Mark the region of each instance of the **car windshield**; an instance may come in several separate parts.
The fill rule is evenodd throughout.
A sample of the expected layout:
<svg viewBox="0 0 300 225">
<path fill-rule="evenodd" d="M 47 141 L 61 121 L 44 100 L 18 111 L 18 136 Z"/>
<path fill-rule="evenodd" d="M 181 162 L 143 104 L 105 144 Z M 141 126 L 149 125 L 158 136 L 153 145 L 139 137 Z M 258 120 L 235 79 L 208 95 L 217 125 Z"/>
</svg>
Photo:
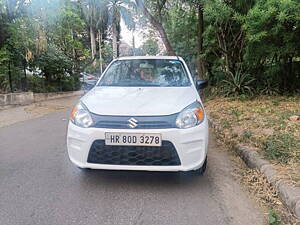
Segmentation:
<svg viewBox="0 0 300 225">
<path fill-rule="evenodd" d="M 184 68 L 182 63 L 178 60 L 156 59 L 137 59 L 133 60 L 120 60 L 116 61 L 110 66 L 101 79 L 98 86 L 155 86 L 169 87 L 177 87 L 190 86 L 191 84 L 190 80 Z"/>
</svg>

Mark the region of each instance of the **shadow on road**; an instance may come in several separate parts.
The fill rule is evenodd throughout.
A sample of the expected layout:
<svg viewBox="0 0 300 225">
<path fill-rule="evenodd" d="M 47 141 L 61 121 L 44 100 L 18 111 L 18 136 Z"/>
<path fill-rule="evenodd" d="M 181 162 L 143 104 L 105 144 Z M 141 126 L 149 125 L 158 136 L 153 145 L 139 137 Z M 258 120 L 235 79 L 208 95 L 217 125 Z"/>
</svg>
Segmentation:
<svg viewBox="0 0 300 225">
<path fill-rule="evenodd" d="M 134 171 L 121 171 L 99 170 L 79 170 L 78 174 L 79 176 L 80 183 L 89 184 L 94 186 L 96 185 L 105 183 L 105 184 L 113 186 L 122 186 L 126 184 L 128 186 L 132 186 L 147 187 L 152 186 L 159 187 L 159 186 L 170 189 L 190 188 L 195 187 L 196 184 L 202 183 L 203 186 L 206 186 L 210 184 L 209 179 L 207 175 L 201 176 L 192 173 L 180 172 L 156 172 Z"/>
</svg>

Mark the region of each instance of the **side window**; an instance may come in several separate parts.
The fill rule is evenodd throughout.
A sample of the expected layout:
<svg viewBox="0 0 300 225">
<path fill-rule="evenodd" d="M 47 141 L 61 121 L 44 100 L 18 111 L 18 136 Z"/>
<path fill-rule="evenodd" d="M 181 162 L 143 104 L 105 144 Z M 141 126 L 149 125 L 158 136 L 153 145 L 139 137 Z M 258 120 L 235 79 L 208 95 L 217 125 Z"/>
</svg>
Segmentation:
<svg viewBox="0 0 300 225">
<path fill-rule="evenodd" d="M 114 82 L 114 78 L 113 74 L 115 74 L 118 67 L 118 62 L 116 62 L 112 64 L 109 69 L 106 73 L 104 77 L 101 79 L 100 84 L 104 83 L 109 84 L 113 83 Z"/>
<path fill-rule="evenodd" d="M 182 66 L 186 72 L 188 77 L 188 72 L 191 73 L 192 82 L 194 82 L 195 83 L 197 78 L 195 74 L 191 72 L 194 70 L 191 69 L 191 65 L 186 63 L 187 69 L 189 71 L 186 71 L 186 69 L 184 65 L 182 63 Z"/>
</svg>

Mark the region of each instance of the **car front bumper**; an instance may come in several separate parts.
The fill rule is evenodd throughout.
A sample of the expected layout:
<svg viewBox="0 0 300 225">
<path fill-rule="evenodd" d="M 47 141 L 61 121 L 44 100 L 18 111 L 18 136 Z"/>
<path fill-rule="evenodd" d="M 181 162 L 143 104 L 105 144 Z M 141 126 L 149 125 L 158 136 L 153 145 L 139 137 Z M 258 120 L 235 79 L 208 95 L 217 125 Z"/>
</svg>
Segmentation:
<svg viewBox="0 0 300 225">
<path fill-rule="evenodd" d="M 176 128 L 168 129 L 119 129 L 97 128 L 81 128 L 75 125 L 70 121 L 68 127 L 67 142 L 68 152 L 70 160 L 76 165 L 81 168 L 101 169 L 112 170 L 132 170 L 155 171 L 187 171 L 199 169 L 203 164 L 206 158 L 208 147 L 208 123 L 206 118 L 201 124 L 195 127 L 187 129 L 174 129 Z M 118 165 L 100 164 L 88 163 L 87 160 L 92 145 L 95 140 L 105 140 L 105 132 L 135 133 L 160 133 L 163 141 L 169 141 L 174 145 L 182 165 L 176 166 L 160 166 L 128 165 Z"/>
</svg>

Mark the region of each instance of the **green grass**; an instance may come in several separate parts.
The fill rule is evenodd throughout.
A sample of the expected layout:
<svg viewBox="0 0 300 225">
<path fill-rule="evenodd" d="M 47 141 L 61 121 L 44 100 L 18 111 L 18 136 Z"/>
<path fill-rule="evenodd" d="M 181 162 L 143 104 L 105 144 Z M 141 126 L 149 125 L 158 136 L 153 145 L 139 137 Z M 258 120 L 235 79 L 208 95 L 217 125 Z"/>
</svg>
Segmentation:
<svg viewBox="0 0 300 225">
<path fill-rule="evenodd" d="M 297 162 L 299 162 L 300 160 L 300 154 L 297 154 L 297 150 L 298 152 L 300 148 L 300 142 L 299 138 L 296 138 L 293 134 L 289 134 L 286 133 L 282 134 L 277 134 L 270 136 L 265 140 L 263 144 L 265 152 L 266 155 L 268 159 L 275 160 L 285 163 L 292 159 Z"/>
<path fill-rule="evenodd" d="M 226 120 L 223 120 L 222 122 L 222 126 L 224 129 L 228 129 L 232 128 L 232 126 L 230 122 Z"/>
<path fill-rule="evenodd" d="M 242 142 L 247 142 L 253 135 L 252 131 L 248 130 L 247 130 L 243 131 L 243 132 L 240 139 Z"/>
<path fill-rule="evenodd" d="M 268 159 L 291 165 L 295 163 L 300 166 L 300 121 L 293 121 L 289 119 L 292 116 L 300 115 L 300 97 L 277 96 L 269 97 L 261 96 L 261 97 L 251 100 L 242 101 L 236 98 L 217 98 L 207 102 L 207 109 L 213 119 L 221 125 L 224 130 L 224 134 L 228 134 L 231 141 L 246 144 L 252 147 L 258 148 L 262 154 Z"/>
<path fill-rule="evenodd" d="M 269 225 L 281 225 L 281 219 L 279 215 L 272 209 L 270 209 L 269 212 Z"/>
</svg>

